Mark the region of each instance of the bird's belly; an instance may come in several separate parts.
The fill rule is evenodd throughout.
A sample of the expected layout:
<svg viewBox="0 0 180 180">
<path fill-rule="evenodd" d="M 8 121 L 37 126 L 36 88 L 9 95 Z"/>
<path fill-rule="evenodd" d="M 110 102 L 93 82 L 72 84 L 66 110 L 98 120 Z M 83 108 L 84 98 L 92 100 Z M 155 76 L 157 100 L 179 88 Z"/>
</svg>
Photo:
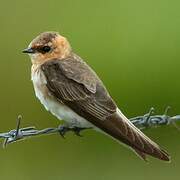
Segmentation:
<svg viewBox="0 0 180 180">
<path fill-rule="evenodd" d="M 39 73 L 39 71 L 32 74 L 32 79 L 36 96 L 48 111 L 49 111 L 54 115 L 60 120 L 64 120 L 67 123 L 73 126 L 82 127 L 93 127 L 93 125 L 85 119 L 76 113 L 67 106 L 61 103 L 54 98 L 49 91 L 46 86 L 46 80 L 41 70 Z"/>
</svg>

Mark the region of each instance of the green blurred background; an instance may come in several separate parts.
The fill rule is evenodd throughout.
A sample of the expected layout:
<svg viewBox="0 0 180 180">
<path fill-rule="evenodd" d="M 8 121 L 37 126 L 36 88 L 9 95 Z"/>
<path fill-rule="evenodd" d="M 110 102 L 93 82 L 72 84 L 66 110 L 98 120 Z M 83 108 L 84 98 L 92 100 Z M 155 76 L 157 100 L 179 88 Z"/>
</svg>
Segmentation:
<svg viewBox="0 0 180 180">
<path fill-rule="evenodd" d="M 168 104 L 172 107 L 170 115 L 180 114 L 180 85 L 179 80 L 180 70 L 180 0 L 153 0 L 149 1 L 139 0 L 92 0 L 88 1 L 78 0 L 26 1 L 22 0 L 6 1 L 1 0 L 0 7 L 0 50 L 1 56 L 0 67 L 0 99 L 1 119 L 0 131 L 4 132 L 15 127 L 17 114 L 23 114 L 23 126 L 34 125 L 39 128 L 51 127 L 59 125 L 58 120 L 45 110 L 35 97 L 30 77 L 30 69 L 31 63 L 28 57 L 20 52 L 24 49 L 35 36 L 44 31 L 58 31 L 69 39 L 75 52 L 85 59 L 98 73 L 121 109 L 127 117 L 145 114 L 153 105 L 161 115 Z M 154 179 L 163 180 L 180 180 L 180 133 L 172 126 L 146 130 L 145 133 L 168 150 L 172 157 L 172 162 L 168 164 L 152 158 L 148 164 L 143 162 L 129 150 L 103 135 L 93 131 L 83 132 L 84 138 L 75 137 L 71 132 L 65 140 L 56 135 L 34 138 L 10 145 L 5 149 L 0 148 L 0 179 L 5 180 L 15 179 L 22 180 L 48 180 L 52 179 L 61 180 L 117 180 L 121 179 L 128 180 L 150 180 Z"/>
</svg>

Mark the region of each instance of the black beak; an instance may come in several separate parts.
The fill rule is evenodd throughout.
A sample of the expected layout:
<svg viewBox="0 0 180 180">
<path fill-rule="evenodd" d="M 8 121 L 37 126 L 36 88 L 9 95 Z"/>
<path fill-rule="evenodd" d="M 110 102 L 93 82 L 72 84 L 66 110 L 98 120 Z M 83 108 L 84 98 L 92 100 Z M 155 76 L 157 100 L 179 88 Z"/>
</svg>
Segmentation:
<svg viewBox="0 0 180 180">
<path fill-rule="evenodd" d="M 21 52 L 26 53 L 31 53 L 29 54 L 35 53 L 35 50 L 31 48 L 26 48 L 28 49 L 25 49 Z"/>
</svg>

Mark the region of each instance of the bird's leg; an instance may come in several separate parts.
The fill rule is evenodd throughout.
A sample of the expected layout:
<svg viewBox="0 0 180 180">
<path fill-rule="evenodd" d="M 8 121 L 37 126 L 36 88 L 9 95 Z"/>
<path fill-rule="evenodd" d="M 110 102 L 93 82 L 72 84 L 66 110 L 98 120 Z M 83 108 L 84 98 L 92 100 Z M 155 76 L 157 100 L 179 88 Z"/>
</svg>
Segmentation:
<svg viewBox="0 0 180 180">
<path fill-rule="evenodd" d="M 74 126 L 74 128 L 73 126 L 71 130 L 75 133 L 75 135 L 82 137 L 83 136 L 79 133 L 83 130 L 90 129 L 92 128 L 86 128 L 78 127 Z"/>
<path fill-rule="evenodd" d="M 58 128 L 59 134 L 64 138 L 65 138 L 65 134 L 69 131 L 71 131 L 71 128 L 65 125 L 60 125 Z"/>
<path fill-rule="evenodd" d="M 74 126 L 60 125 L 58 128 L 58 130 L 60 134 L 63 138 L 65 138 L 65 134 L 70 131 L 74 132 L 75 135 L 82 137 L 82 135 L 80 133 L 82 130 L 91 129 L 91 127 L 89 128 L 85 128 Z"/>
</svg>

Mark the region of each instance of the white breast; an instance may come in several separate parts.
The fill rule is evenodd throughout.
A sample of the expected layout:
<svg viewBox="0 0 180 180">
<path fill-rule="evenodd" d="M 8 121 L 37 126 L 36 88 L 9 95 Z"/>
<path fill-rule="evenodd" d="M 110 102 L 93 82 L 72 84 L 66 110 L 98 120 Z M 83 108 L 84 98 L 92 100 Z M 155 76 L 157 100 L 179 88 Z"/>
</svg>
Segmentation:
<svg viewBox="0 0 180 180">
<path fill-rule="evenodd" d="M 43 73 L 40 68 L 36 68 L 32 66 L 32 69 L 31 78 L 33 82 L 35 92 L 36 96 L 48 111 L 49 111 L 54 115 L 60 120 L 64 120 L 66 123 L 79 127 L 93 127 L 93 125 L 82 117 L 73 111 L 68 107 L 66 105 L 62 104 L 53 97 L 49 91 L 46 86 L 46 79 Z"/>
</svg>

